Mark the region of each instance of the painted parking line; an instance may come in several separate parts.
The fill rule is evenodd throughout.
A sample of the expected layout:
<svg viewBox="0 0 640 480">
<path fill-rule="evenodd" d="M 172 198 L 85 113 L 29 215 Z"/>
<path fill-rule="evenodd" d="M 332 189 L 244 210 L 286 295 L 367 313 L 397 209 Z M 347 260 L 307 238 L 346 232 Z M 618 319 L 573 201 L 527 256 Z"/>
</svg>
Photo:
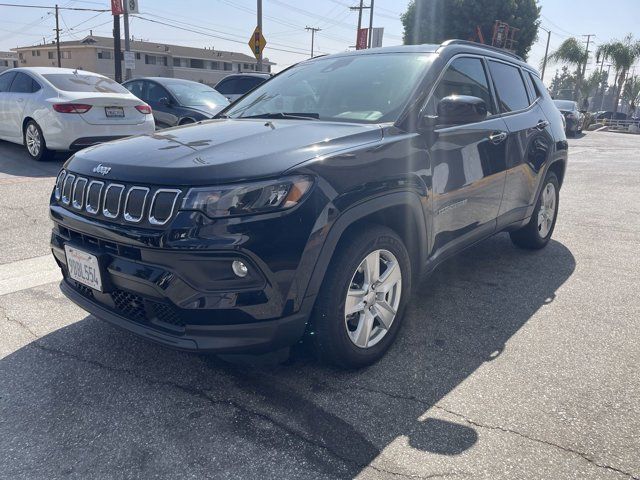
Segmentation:
<svg viewBox="0 0 640 480">
<path fill-rule="evenodd" d="M 53 282 L 60 281 L 62 278 L 60 270 L 51 254 L 48 255 L 22 260 L 6 264 L 0 265 L 0 296 L 43 285 Z"/>
</svg>

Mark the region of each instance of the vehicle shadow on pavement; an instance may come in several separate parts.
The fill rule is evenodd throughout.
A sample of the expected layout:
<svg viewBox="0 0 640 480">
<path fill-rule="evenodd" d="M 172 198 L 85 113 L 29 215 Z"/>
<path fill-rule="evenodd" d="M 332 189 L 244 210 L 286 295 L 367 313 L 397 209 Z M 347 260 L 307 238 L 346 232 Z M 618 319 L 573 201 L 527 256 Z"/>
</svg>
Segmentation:
<svg viewBox="0 0 640 480">
<path fill-rule="evenodd" d="M 544 251 L 521 251 L 512 246 L 507 235 L 501 234 L 453 258 L 417 287 L 395 345 L 381 361 L 366 370 L 344 372 L 319 365 L 308 355 L 300 354 L 286 365 L 249 365 L 232 364 L 215 357 L 176 352 L 151 344 L 90 317 L 38 339 L 0 361 L 0 469 L 10 476 L 57 477 L 68 473 L 93 477 L 126 476 L 132 478 L 156 475 L 165 478 L 205 477 L 266 478 L 352 478 L 369 466 L 384 475 L 412 473 L 394 449 L 401 447 L 448 456 L 460 454 L 478 442 L 474 426 L 437 403 L 482 366 L 497 359 L 510 346 L 506 343 L 540 308 L 554 300 L 556 290 L 575 272 L 575 258 L 564 245 L 553 240 Z"/>
<path fill-rule="evenodd" d="M 20 177 L 49 177 L 56 176 L 62 165 L 72 154 L 68 152 L 61 152 L 56 154 L 53 160 L 40 162 L 31 159 L 27 153 L 24 146 L 0 140 L 0 179 L 4 175 L 2 174 Z"/>
</svg>

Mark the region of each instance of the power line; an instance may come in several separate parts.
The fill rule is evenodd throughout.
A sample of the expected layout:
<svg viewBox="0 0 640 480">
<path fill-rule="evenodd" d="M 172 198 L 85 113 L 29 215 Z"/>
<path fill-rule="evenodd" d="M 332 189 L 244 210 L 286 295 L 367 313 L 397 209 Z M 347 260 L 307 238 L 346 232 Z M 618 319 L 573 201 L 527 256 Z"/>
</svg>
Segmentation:
<svg viewBox="0 0 640 480">
<path fill-rule="evenodd" d="M 50 10 L 55 9 L 55 6 L 32 5 L 18 4 L 0 3 L 0 6 L 13 7 L 22 8 L 43 9 Z M 58 7 L 59 10 L 80 11 L 106 12 L 111 10 L 105 9 L 86 8 L 76 7 Z"/>
</svg>

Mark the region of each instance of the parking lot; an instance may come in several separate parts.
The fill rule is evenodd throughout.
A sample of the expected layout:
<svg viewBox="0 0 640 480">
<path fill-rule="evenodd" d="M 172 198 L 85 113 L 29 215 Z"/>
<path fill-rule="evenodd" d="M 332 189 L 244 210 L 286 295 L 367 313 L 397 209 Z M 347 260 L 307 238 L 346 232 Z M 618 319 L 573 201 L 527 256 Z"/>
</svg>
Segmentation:
<svg viewBox="0 0 640 480">
<path fill-rule="evenodd" d="M 500 234 L 447 262 L 417 288 L 397 342 L 380 362 L 366 370 L 347 372 L 322 367 L 302 351 L 282 365 L 273 358 L 221 358 L 179 353 L 147 342 L 93 318 L 65 299 L 58 289 L 59 273 L 49 253 L 48 200 L 54 178 L 64 158 L 42 164 L 29 160 L 21 147 L 0 141 L 0 473 L 1 478 L 430 478 L 549 478 L 612 479 L 640 478 L 640 294 L 640 219 L 640 136 L 592 132 L 570 141 L 570 159 L 554 238 L 546 250 L 531 252 L 515 249 L 506 234 Z"/>
</svg>

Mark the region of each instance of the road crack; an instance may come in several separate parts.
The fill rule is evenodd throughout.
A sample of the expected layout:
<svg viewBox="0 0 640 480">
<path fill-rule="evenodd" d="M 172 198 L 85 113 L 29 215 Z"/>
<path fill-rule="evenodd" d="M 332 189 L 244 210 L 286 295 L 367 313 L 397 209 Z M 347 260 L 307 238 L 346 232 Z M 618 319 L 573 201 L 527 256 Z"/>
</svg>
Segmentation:
<svg viewBox="0 0 640 480">
<path fill-rule="evenodd" d="M 361 385 L 353 385 L 345 387 L 349 389 L 360 390 L 383 395 L 399 400 L 416 402 L 429 408 L 434 408 L 459 418 L 469 424 L 479 428 L 498 431 L 508 434 L 515 435 L 530 441 L 546 445 L 580 457 L 595 466 L 604 469 L 626 476 L 633 480 L 640 480 L 640 477 L 634 474 L 612 466 L 597 461 L 590 455 L 575 449 L 558 444 L 547 440 L 532 436 L 516 430 L 495 425 L 491 425 L 479 422 L 468 417 L 460 413 L 441 406 L 437 404 L 431 404 L 415 396 L 395 393 L 377 389 Z"/>
</svg>

